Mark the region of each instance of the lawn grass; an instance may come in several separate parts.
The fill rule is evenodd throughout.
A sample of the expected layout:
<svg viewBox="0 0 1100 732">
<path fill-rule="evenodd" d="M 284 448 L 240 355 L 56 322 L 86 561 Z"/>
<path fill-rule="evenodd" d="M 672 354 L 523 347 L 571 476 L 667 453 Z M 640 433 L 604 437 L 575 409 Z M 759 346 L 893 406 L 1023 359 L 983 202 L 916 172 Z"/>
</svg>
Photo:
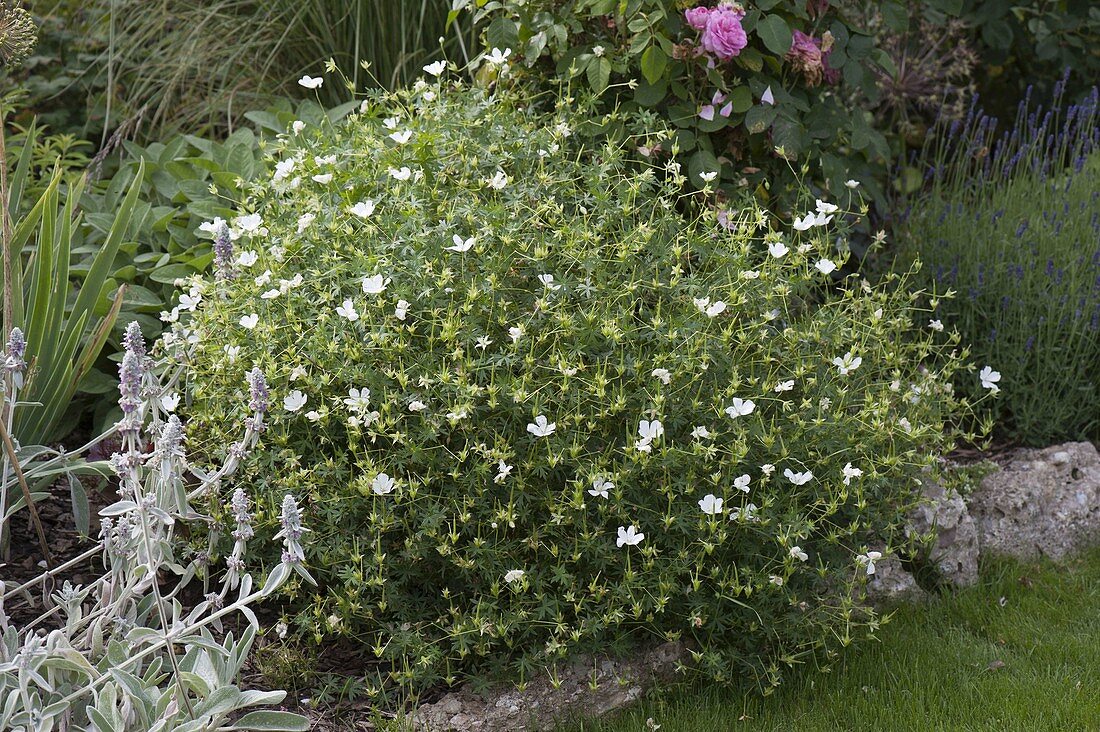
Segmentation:
<svg viewBox="0 0 1100 732">
<path fill-rule="evenodd" d="M 651 716 L 663 732 L 714 732 L 730 730 L 781 730 L 795 732 L 876 730 L 999 730 L 1100 730 L 1100 551 L 1058 567 L 1050 564 L 1030 565 L 1001 561 L 984 566 L 982 584 L 957 594 L 901 608 L 880 632 L 880 639 L 850 653 L 827 675 L 811 672 L 793 673 L 775 693 L 766 698 L 713 687 L 668 692 L 615 719 L 568 728 L 568 732 L 644 732 Z"/>
</svg>

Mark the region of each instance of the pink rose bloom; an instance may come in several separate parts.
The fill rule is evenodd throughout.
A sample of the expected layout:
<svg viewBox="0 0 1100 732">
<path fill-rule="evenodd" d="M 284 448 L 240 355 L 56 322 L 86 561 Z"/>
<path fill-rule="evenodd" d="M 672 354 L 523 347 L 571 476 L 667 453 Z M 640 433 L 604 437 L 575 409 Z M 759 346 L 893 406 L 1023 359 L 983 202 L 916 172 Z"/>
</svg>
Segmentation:
<svg viewBox="0 0 1100 732">
<path fill-rule="evenodd" d="M 707 23 L 708 17 L 711 11 L 708 7 L 703 6 L 687 9 L 684 14 L 686 22 L 694 29 L 701 32 L 705 30 Z"/>
<path fill-rule="evenodd" d="M 747 36 L 741 24 L 741 19 L 745 13 L 726 6 L 721 6 L 714 9 L 708 14 L 706 26 L 702 33 L 701 40 L 702 47 L 720 59 L 727 60 L 737 56 L 747 45 Z"/>
</svg>

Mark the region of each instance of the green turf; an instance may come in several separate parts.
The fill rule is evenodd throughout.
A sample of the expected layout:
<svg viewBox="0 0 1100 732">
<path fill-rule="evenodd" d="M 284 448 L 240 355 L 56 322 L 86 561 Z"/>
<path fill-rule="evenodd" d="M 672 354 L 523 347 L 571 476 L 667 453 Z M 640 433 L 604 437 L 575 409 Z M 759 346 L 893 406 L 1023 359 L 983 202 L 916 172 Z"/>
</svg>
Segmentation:
<svg viewBox="0 0 1100 732">
<path fill-rule="evenodd" d="M 699 732 L 775 730 L 807 732 L 914 730 L 1018 730 L 1025 732 L 1048 730 L 1100 730 L 1100 551 L 1059 568 L 1048 564 L 1037 566 L 1000 562 L 984 567 L 982 584 L 963 592 L 915 606 L 901 607 L 879 634 L 879 640 L 847 654 L 830 674 L 795 673 L 770 697 L 747 695 L 727 689 L 707 688 L 668 692 L 611 721 L 568 728 L 569 732 L 645 732 L 647 717 L 660 724 L 661 732 Z"/>
</svg>

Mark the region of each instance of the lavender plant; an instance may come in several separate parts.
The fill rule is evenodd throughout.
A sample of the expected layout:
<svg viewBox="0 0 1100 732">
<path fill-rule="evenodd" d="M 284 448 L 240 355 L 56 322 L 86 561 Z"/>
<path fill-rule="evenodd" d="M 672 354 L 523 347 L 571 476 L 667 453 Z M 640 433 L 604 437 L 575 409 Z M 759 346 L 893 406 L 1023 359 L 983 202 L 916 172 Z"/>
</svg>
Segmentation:
<svg viewBox="0 0 1100 732">
<path fill-rule="evenodd" d="M 217 470 L 207 472 L 193 468 L 186 457 L 184 428 L 179 418 L 164 408 L 165 391 L 179 376 L 171 374 L 163 386 L 136 323 L 129 324 L 124 341 L 126 349 L 120 369 L 120 406 L 124 416 L 111 432 L 121 440 L 121 450 L 110 457 L 110 465 L 118 479 L 119 500 L 102 510 L 99 545 L 61 566 L 15 588 L 0 588 L 0 729 L 22 732 L 61 729 L 89 732 L 192 732 L 222 730 L 306 730 L 309 722 L 299 715 L 260 708 L 282 702 L 285 691 L 242 690 L 236 684 L 260 624 L 248 606 L 278 589 L 293 571 L 312 582 L 302 563 L 300 516 L 295 499 L 288 494 L 283 500 L 284 550 L 287 556 L 258 588 L 246 568 L 246 546 L 254 519 L 245 490 L 238 488 L 232 502 L 235 545 L 220 586 L 213 584 L 208 551 L 184 561 L 177 554 L 177 528 L 187 522 L 210 522 L 192 508 L 192 502 L 209 494 L 230 477 L 266 427 L 266 382 L 258 368 L 249 374 L 250 408 L 242 436 L 231 443 L 228 460 Z M 5 611 L 5 604 L 52 583 L 58 573 L 102 553 L 105 572 L 85 587 L 67 582 L 50 596 L 36 619 L 16 628 Z M 181 592 L 201 574 L 205 592 L 198 604 L 185 605 Z M 240 637 L 222 627 L 222 620 L 238 613 L 248 620 Z M 18 369 L 16 350 L 9 348 L 8 368 Z"/>
<path fill-rule="evenodd" d="M 942 125 L 926 147 L 927 188 L 912 201 L 904 226 L 903 267 L 912 257 L 924 259 L 923 284 L 940 292 L 955 291 L 959 296 L 941 301 L 936 316 L 947 327 L 956 328 L 981 362 L 995 364 L 1006 381 L 1001 398 L 989 407 L 1004 434 L 1026 445 L 1100 436 L 1100 97 L 1096 88 L 1081 103 L 1065 104 L 1061 98 L 1066 78 L 1061 79 L 1050 108 L 1034 107 L 1025 99 L 1007 130 L 975 107 L 965 120 Z"/>
<path fill-rule="evenodd" d="M 959 367 L 957 338 L 930 327 L 897 276 L 881 288 L 839 275 L 847 259 L 846 226 L 864 213 L 860 185 L 853 180 L 786 226 L 755 205 L 685 216 L 710 193 L 691 193 L 672 135 L 651 123 L 634 137 L 607 140 L 587 135 L 623 119 L 588 116 L 584 106 L 514 95 L 502 74 L 492 92 L 453 82 L 441 62 L 407 92 L 371 96 L 344 125 L 293 128 L 271 147 L 274 176 L 251 191 L 250 208 L 228 223 L 236 277 L 195 281 L 185 296 L 197 344 L 187 367 L 193 450 L 214 459 L 240 406 L 243 374 L 256 365 L 271 376 L 272 417 L 264 448 L 245 463 L 241 482 L 258 504 L 257 537 L 296 537 L 298 529 L 275 522 L 284 494 L 304 495 L 312 529 L 306 552 L 322 588 L 287 585 L 287 620 L 300 642 L 347 635 L 378 656 L 364 683 L 379 700 L 470 677 L 525 679 L 581 653 L 656 638 L 684 640 L 693 651 L 689 666 L 721 680 L 778 683 L 787 667 L 813 655 L 827 663 L 840 648 L 880 623 L 849 591 L 868 576 L 870 551 L 891 552 L 905 544 L 901 516 L 915 498 L 912 478 L 953 440 L 952 418 L 964 405 L 949 386 Z M 486 59 L 503 73 L 508 58 L 500 51 Z M 309 76 L 303 87 L 331 83 L 333 76 Z M 266 552 L 271 565 L 301 557 Z M 226 536 L 219 546 L 231 555 L 238 538 Z M 229 498 L 210 496 L 212 513 Z"/>
</svg>

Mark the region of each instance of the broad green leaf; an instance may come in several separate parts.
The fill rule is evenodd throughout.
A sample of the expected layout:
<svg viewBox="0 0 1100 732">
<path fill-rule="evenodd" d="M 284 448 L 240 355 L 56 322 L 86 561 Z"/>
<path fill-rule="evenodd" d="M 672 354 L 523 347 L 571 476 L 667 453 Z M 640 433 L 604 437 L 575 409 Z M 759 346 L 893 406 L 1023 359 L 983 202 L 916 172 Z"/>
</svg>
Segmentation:
<svg viewBox="0 0 1100 732">
<path fill-rule="evenodd" d="M 609 83 L 611 68 L 610 62 L 607 58 L 601 57 L 593 57 L 589 63 L 587 69 L 587 76 L 589 84 L 594 91 L 599 93 L 605 90 Z"/>
<path fill-rule="evenodd" d="M 785 20 L 778 15 L 769 14 L 757 23 L 756 32 L 768 50 L 779 56 L 785 55 L 790 49 L 792 42 L 792 32 Z"/>
<path fill-rule="evenodd" d="M 664 51 L 658 46 L 652 45 L 642 54 L 641 61 L 641 69 L 646 80 L 651 84 L 655 84 L 662 78 L 667 65 L 668 58 Z"/>
</svg>

